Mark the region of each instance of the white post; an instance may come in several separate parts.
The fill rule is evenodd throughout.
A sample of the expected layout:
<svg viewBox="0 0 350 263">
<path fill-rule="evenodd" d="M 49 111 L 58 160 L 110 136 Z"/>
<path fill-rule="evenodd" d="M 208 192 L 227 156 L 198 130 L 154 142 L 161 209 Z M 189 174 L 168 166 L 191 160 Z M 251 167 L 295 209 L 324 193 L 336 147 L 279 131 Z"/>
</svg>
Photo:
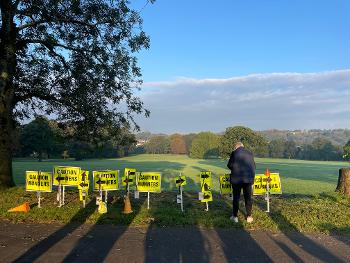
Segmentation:
<svg viewBox="0 0 350 263">
<path fill-rule="evenodd" d="M 59 182 L 58 191 L 58 201 L 59 203 L 58 207 L 61 207 L 62 205 L 62 199 L 61 201 L 62 197 L 62 187 L 60 183 Z"/>
<path fill-rule="evenodd" d="M 150 193 L 148 190 L 147 204 L 147 209 L 149 209 Z"/>
<path fill-rule="evenodd" d="M 109 191 L 105 190 L 105 202 L 107 205 L 107 200 L 108 192 Z"/>
<path fill-rule="evenodd" d="M 84 190 L 82 190 L 83 204 L 84 209 L 86 205 L 86 191 Z"/>
<path fill-rule="evenodd" d="M 209 211 L 209 209 L 208 202 L 204 202 L 206 203 L 206 210 L 204 211 Z"/>
<path fill-rule="evenodd" d="M 266 213 L 267 211 L 269 214 L 270 210 L 270 204 L 269 200 L 270 202 L 269 198 L 270 200 L 269 191 L 269 176 L 267 179 L 267 187 L 266 191 L 267 189 L 266 195 L 267 205 L 267 209 Z"/>
<path fill-rule="evenodd" d="M 65 202 L 65 186 L 63 186 L 63 192 L 62 203 L 64 206 Z"/>
<path fill-rule="evenodd" d="M 181 211 L 184 212 L 183 205 L 183 197 L 182 184 L 180 187 L 181 202 Z"/>
<path fill-rule="evenodd" d="M 37 192 L 38 204 L 38 208 L 41 208 L 41 192 L 39 191 Z"/>
</svg>

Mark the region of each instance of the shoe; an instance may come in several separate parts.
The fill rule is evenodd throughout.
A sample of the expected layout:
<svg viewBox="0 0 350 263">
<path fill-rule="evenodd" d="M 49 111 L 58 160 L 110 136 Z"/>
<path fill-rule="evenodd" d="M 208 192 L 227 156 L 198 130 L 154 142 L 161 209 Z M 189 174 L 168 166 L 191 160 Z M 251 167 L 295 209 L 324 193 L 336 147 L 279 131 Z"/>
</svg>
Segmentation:
<svg viewBox="0 0 350 263">
<path fill-rule="evenodd" d="M 252 216 L 248 216 L 247 218 L 247 222 L 250 223 L 254 222 L 253 221 L 253 217 Z"/>
<path fill-rule="evenodd" d="M 238 223 L 238 217 L 231 216 L 230 219 L 232 221 L 236 223 Z"/>
</svg>

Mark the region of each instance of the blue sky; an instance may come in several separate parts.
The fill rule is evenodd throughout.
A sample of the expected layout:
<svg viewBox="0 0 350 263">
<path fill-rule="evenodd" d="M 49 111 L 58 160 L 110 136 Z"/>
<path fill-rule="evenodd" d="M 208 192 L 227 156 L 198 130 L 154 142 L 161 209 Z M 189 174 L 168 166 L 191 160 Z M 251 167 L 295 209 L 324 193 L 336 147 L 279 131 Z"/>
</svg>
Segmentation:
<svg viewBox="0 0 350 263">
<path fill-rule="evenodd" d="M 205 130 L 221 131 L 236 124 L 245 125 L 257 130 L 269 128 L 287 129 L 332 128 L 350 128 L 350 107 L 345 104 L 330 113 L 318 115 L 309 111 L 317 111 L 318 104 L 313 106 L 315 98 L 310 94 L 310 100 L 305 99 L 305 93 L 323 91 L 318 98 L 325 103 L 327 96 L 336 101 L 332 107 L 338 103 L 343 103 L 338 94 L 346 95 L 350 87 L 350 45 L 350 0 L 244 0 L 239 1 L 179 0 L 157 0 L 155 4 L 146 6 L 141 13 L 144 20 L 144 28 L 151 38 L 151 48 L 138 55 L 145 83 L 141 95 L 152 114 L 150 119 L 139 119 L 142 129 L 157 132 L 187 132 Z M 216 110 L 227 111 L 236 107 L 242 108 L 244 104 L 223 108 L 211 98 L 209 90 L 233 98 L 243 95 L 253 98 L 252 94 L 259 96 L 252 102 L 255 106 L 246 111 L 239 111 L 240 116 L 230 117 L 218 115 Z M 273 104 L 279 104 L 281 98 L 277 94 L 286 94 L 294 90 L 298 92 L 284 98 L 289 106 L 285 113 L 277 118 L 272 115 L 263 118 L 259 114 L 273 108 Z M 175 96 L 180 107 L 183 101 L 195 106 L 198 114 L 188 114 L 162 104 L 171 96 Z M 269 95 L 271 105 L 260 104 L 259 97 L 263 93 Z M 213 114 L 215 122 L 210 128 L 202 122 L 210 121 Z M 246 81 L 243 89 L 233 77 Z M 140 9 L 146 1 L 137 1 L 136 8 Z M 224 80 L 233 86 L 220 87 Z M 159 91 L 162 95 L 150 95 L 153 90 Z M 170 115 L 173 120 L 172 124 L 165 122 Z M 291 109 L 304 114 L 292 115 Z M 201 122 L 193 121 L 207 115 Z M 185 121 L 184 114 L 192 116 Z M 289 101 L 299 102 L 298 107 Z M 279 73 L 277 81 L 274 73 Z M 322 108 L 329 105 L 327 101 Z M 208 85 L 213 78 L 212 86 Z M 184 78 L 192 80 L 184 82 Z M 202 103 L 197 104 L 199 98 Z M 189 96 L 194 98 L 188 101 Z"/>
</svg>

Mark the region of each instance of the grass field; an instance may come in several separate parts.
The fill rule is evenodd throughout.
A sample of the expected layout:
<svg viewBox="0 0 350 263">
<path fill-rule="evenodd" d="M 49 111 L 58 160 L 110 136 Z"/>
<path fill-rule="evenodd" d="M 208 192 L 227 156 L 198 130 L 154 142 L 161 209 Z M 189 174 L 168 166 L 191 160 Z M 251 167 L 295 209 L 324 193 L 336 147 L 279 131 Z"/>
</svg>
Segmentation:
<svg viewBox="0 0 350 263">
<path fill-rule="evenodd" d="M 208 170 L 213 172 L 213 191 L 219 191 L 218 176 L 225 173 L 229 172 L 226 166 L 226 161 L 218 159 L 203 160 L 199 159 L 192 159 L 183 155 L 150 155 L 144 154 L 118 159 L 110 159 L 78 161 L 66 160 L 51 160 L 42 162 L 25 160 L 16 160 L 13 165 L 16 185 L 24 185 L 24 174 L 26 170 L 32 170 L 51 171 L 55 165 L 59 165 L 78 166 L 88 170 L 115 169 L 122 171 L 126 167 L 135 168 L 139 171 L 158 171 L 162 172 L 162 189 L 166 191 L 175 190 L 175 185 L 173 181 L 174 176 L 178 175 L 180 172 L 188 178 L 188 183 L 185 190 L 194 191 L 198 191 L 199 187 L 199 172 Z M 290 194 L 314 194 L 331 191 L 335 189 L 337 181 L 339 168 L 350 166 L 350 163 L 344 162 L 327 162 L 275 159 L 256 158 L 257 168 L 257 173 L 263 173 L 267 167 L 272 172 L 279 172 L 281 176 L 283 193 Z"/>
<path fill-rule="evenodd" d="M 209 227 L 219 227 L 238 228 L 250 230 L 254 229 L 286 232 L 290 231 L 350 234 L 350 199 L 334 192 L 337 181 L 339 168 L 349 166 L 348 162 L 317 162 L 275 159 L 256 159 L 257 165 L 257 172 L 263 172 L 267 167 L 272 172 L 277 172 L 281 173 L 283 196 L 274 196 L 271 202 L 271 213 L 265 213 L 266 203 L 261 197 L 255 197 L 253 213 L 255 220 L 253 224 L 248 225 L 244 219 L 244 208 L 239 215 L 240 223 L 235 225 L 229 220 L 232 210 L 231 201 L 219 195 L 218 176 L 227 172 L 225 160 L 198 160 L 179 155 L 139 155 L 120 159 L 112 159 L 77 161 L 67 160 L 53 160 L 40 162 L 27 160 L 16 160 L 13 164 L 16 187 L 0 192 L 0 219 L 15 222 L 66 223 L 73 222 L 97 224 L 117 224 L 139 226 L 147 226 L 151 224 L 159 226 L 182 226 L 187 225 Z M 151 209 L 147 211 L 146 194 L 141 194 L 139 199 L 131 198 L 134 213 L 125 216 L 121 212 L 123 205 L 123 191 L 116 191 L 109 194 L 108 213 L 101 215 L 96 211 L 94 193 L 90 193 L 90 199 L 86 208 L 82 208 L 75 189 L 68 190 L 66 197 L 66 206 L 57 209 L 56 193 L 44 193 L 41 210 L 36 205 L 36 193 L 25 192 L 24 185 L 24 171 L 29 170 L 51 171 L 54 165 L 64 165 L 79 166 L 86 170 L 116 169 L 122 170 L 126 167 L 135 168 L 140 171 L 159 171 L 163 173 L 162 184 L 163 193 L 159 194 L 151 194 Z M 209 212 L 204 211 L 204 204 L 198 201 L 199 179 L 199 171 L 210 170 L 214 174 L 213 179 L 214 201 L 209 203 Z M 181 213 L 179 206 L 176 202 L 176 189 L 172 178 L 180 173 L 187 176 L 188 183 L 185 187 L 184 202 L 185 212 Z M 26 201 L 30 202 L 32 208 L 28 214 L 12 214 L 7 212 L 8 209 Z M 242 202 L 241 207 L 245 208 Z"/>
</svg>

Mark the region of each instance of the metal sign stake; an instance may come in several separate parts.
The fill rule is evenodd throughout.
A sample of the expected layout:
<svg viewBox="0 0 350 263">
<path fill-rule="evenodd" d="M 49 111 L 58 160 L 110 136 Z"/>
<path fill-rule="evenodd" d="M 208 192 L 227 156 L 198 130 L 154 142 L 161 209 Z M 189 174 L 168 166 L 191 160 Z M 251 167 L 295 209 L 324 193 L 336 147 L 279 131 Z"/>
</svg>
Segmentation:
<svg viewBox="0 0 350 263">
<path fill-rule="evenodd" d="M 105 190 L 105 202 L 107 205 L 107 200 L 108 196 L 107 198 L 108 194 L 108 192 L 109 191 Z"/>
<path fill-rule="evenodd" d="M 64 206 L 65 202 L 65 186 L 63 186 L 63 192 L 62 203 Z"/>
<path fill-rule="evenodd" d="M 267 190 L 266 195 L 267 207 L 267 211 L 265 211 L 269 213 L 270 211 L 270 202 L 269 198 L 270 200 L 269 187 L 269 176 L 267 179 L 267 186 L 266 184 L 267 189 L 265 190 Z"/>
<path fill-rule="evenodd" d="M 204 202 L 206 203 L 206 207 L 205 211 L 209 211 L 209 209 L 208 202 Z"/>
<path fill-rule="evenodd" d="M 38 204 L 38 208 L 41 208 L 41 192 L 39 191 L 37 192 Z"/>
<path fill-rule="evenodd" d="M 150 193 L 148 190 L 147 204 L 147 209 L 149 209 Z"/>
<path fill-rule="evenodd" d="M 181 211 L 184 212 L 183 205 L 183 197 L 182 184 L 180 187 L 181 204 Z"/>
</svg>

